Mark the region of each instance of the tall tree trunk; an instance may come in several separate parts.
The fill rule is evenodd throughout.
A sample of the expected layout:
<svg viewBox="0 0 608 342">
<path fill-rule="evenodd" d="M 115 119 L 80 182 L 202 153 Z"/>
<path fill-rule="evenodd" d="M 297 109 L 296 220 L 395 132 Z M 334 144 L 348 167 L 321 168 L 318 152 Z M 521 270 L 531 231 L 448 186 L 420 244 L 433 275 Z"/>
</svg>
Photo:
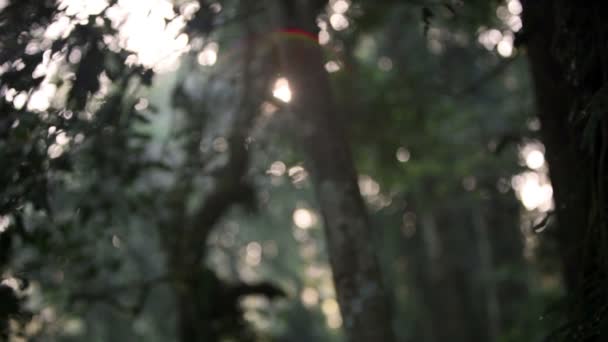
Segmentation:
<svg viewBox="0 0 608 342">
<path fill-rule="evenodd" d="M 583 159 L 584 154 L 570 127 L 569 115 L 574 103 L 574 95 L 567 82 L 565 70 L 560 66 L 552 52 L 557 18 L 554 14 L 554 5 L 549 1 L 524 1 L 524 14 L 525 36 L 528 55 L 537 104 L 537 114 L 541 124 L 541 138 L 546 150 L 546 156 L 553 188 L 557 222 L 557 238 L 562 259 L 563 276 L 568 291 L 576 291 L 580 286 L 582 255 L 582 246 L 587 225 L 591 194 L 589 181 L 590 169 L 587 161 Z"/>
<path fill-rule="evenodd" d="M 300 36 L 283 38 L 279 42 L 284 65 L 283 70 L 291 88 L 292 96 L 289 108 L 293 116 L 294 133 L 306 156 L 307 167 L 311 174 L 324 220 L 330 261 L 338 300 L 343 319 L 344 328 L 349 341 L 378 341 L 389 342 L 394 340 L 392 324 L 379 266 L 375 253 L 370 221 L 358 188 L 357 175 L 343 127 L 338 121 L 337 108 L 332 97 L 332 93 L 317 37 L 315 16 L 323 1 L 281 1 L 281 8 L 285 17 L 284 27 L 297 30 L 292 36 Z"/>
<path fill-rule="evenodd" d="M 485 227 L 488 246 L 491 262 L 491 278 L 486 281 L 492 281 L 498 306 L 499 330 L 498 336 L 503 336 L 510 333 L 519 326 L 518 316 L 529 298 L 527 266 L 524 257 L 524 251 L 523 236 L 520 230 L 519 213 L 520 208 L 516 198 L 513 194 L 507 195 L 494 191 L 482 205 L 483 212 L 479 212 L 481 224 Z"/>
<path fill-rule="evenodd" d="M 479 267 L 478 276 L 481 281 L 482 287 L 484 291 L 483 296 L 483 301 L 485 305 L 484 311 L 486 315 L 488 335 L 490 341 L 497 341 L 501 333 L 502 328 L 501 319 L 501 308 L 498 294 L 497 283 L 495 279 L 495 265 L 488 226 L 480 208 L 474 207 L 471 214 L 472 220 L 472 224 L 476 237 L 476 242 L 480 264 Z"/>
<path fill-rule="evenodd" d="M 427 319 L 433 327 L 430 341 L 436 342 L 445 341 L 463 342 L 476 341 L 491 341 L 490 326 L 486 309 L 488 298 L 484 295 L 478 280 L 481 272 L 480 257 L 476 247 L 478 243 L 471 216 L 467 211 L 466 206 L 449 203 L 442 203 L 438 200 L 432 212 L 422 212 L 417 242 L 424 247 L 425 257 L 417 260 L 420 283 L 420 292 L 428 309 Z"/>
<path fill-rule="evenodd" d="M 424 246 L 425 258 L 416 262 L 422 264 L 419 268 L 421 293 L 425 303 L 428 307 L 428 314 L 425 318 L 433 328 L 430 340 L 434 342 L 449 341 L 460 342 L 484 340 L 477 337 L 485 333 L 484 328 L 477 325 L 479 321 L 475 314 L 473 307 L 471 281 L 475 267 L 470 264 L 475 261 L 471 253 L 462 253 L 464 240 L 468 246 L 473 239 L 472 233 L 458 210 L 453 210 L 437 207 L 434 212 L 422 212 L 421 217 L 420 233 L 417 242 Z M 484 302 L 485 298 L 481 297 L 480 301 Z M 469 252 L 474 249 L 464 249 Z"/>
<path fill-rule="evenodd" d="M 536 92 L 542 136 L 546 149 L 554 190 L 558 223 L 558 238 L 563 259 L 564 276 L 571 301 L 568 313 L 571 325 L 559 334 L 565 341 L 608 341 L 608 310 L 608 209 L 606 205 L 606 158 L 608 150 L 608 67 L 608 25 L 605 20 L 608 9 L 606 2 L 588 2 L 581 4 L 565 0 L 549 1 L 534 1 L 528 0 L 523 2 L 525 35 Z"/>
</svg>

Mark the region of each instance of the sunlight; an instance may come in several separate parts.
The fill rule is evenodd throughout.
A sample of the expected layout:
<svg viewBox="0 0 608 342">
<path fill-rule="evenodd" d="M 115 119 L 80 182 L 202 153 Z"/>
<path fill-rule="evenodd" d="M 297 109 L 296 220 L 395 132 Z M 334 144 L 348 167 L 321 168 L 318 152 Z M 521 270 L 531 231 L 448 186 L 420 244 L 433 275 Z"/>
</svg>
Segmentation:
<svg viewBox="0 0 608 342">
<path fill-rule="evenodd" d="M 215 138 L 212 142 L 212 147 L 214 151 L 219 153 L 223 153 L 227 151 L 229 147 L 228 142 L 225 138 L 220 136 L 220 137 Z"/>
<path fill-rule="evenodd" d="M 46 82 L 43 82 L 38 90 L 34 91 L 31 96 L 28 103 L 28 109 L 30 110 L 45 111 L 50 107 L 51 101 L 57 90 L 57 86 Z"/>
<path fill-rule="evenodd" d="M 87 19 L 88 16 L 98 14 L 108 5 L 108 1 L 104 0 L 60 0 L 60 8 L 65 8 L 65 13 L 69 16 L 74 16 L 80 19 Z"/>
<path fill-rule="evenodd" d="M 283 176 L 286 172 L 286 164 L 280 161 L 274 161 L 266 172 L 268 174 L 277 177 Z"/>
<path fill-rule="evenodd" d="M 18 279 L 13 277 L 7 277 L 9 278 L 4 278 L 0 283 L 1 284 L 9 287 L 13 289 L 14 290 L 19 290 L 20 287 Z"/>
<path fill-rule="evenodd" d="M 64 153 L 64 149 L 62 146 L 55 143 L 55 144 L 50 145 L 47 150 L 47 154 L 51 159 L 55 159 L 59 157 Z"/>
<path fill-rule="evenodd" d="M 341 327 L 342 325 L 342 319 L 340 315 L 338 314 L 330 316 L 327 317 L 327 323 L 329 327 L 333 329 L 337 329 Z"/>
<path fill-rule="evenodd" d="M 339 13 L 335 13 L 330 16 L 330 23 L 333 28 L 337 31 L 340 31 L 345 29 L 349 27 L 350 24 L 347 18 L 343 14 Z"/>
<path fill-rule="evenodd" d="M 172 3 L 167 0 L 150 0 L 145 2 L 134 0 L 119 0 L 116 4 L 107 10 L 107 16 L 112 21 L 112 25 L 119 30 L 118 38 L 115 44 L 136 53 L 137 61 L 147 67 L 152 67 L 158 71 L 169 70 L 175 66 L 178 57 L 189 49 L 187 34 L 180 33 L 185 25 L 185 18 L 178 13 L 174 12 Z M 82 20 L 87 20 L 89 15 L 100 13 L 109 3 L 105 0 L 62 0 L 61 5 L 66 9 L 66 13 Z M 61 19 L 52 25 L 46 33 L 47 37 L 57 37 L 65 35 L 74 26 L 66 19 Z"/>
<path fill-rule="evenodd" d="M 6 215 L 4 216 L 0 215 L 0 233 L 2 233 L 7 230 L 10 224 L 10 219 L 8 215 Z"/>
<path fill-rule="evenodd" d="M 328 43 L 330 39 L 330 35 L 329 35 L 328 31 L 324 30 L 320 30 L 318 36 L 319 43 L 322 45 L 324 45 Z"/>
<path fill-rule="evenodd" d="M 311 287 L 307 287 L 302 290 L 300 297 L 303 304 L 307 307 L 312 307 L 317 305 L 319 301 L 319 295 L 318 291 Z"/>
<path fill-rule="evenodd" d="M 288 175 L 291 179 L 293 185 L 297 188 L 301 188 L 306 183 L 304 183 L 308 178 L 308 172 L 301 166 L 297 165 L 288 169 Z"/>
<path fill-rule="evenodd" d="M 496 49 L 496 51 L 502 58 L 509 58 L 516 52 L 516 48 L 514 46 L 514 33 L 520 31 L 522 27 L 522 22 L 521 18 L 522 6 L 519 0 L 509 0 L 506 6 L 499 6 L 496 11 L 496 15 L 507 29 L 502 31 L 502 32 L 495 28 L 488 29 L 485 27 L 481 27 L 478 32 L 478 42 L 490 51 Z"/>
<path fill-rule="evenodd" d="M 360 191 L 363 196 L 375 196 L 379 194 L 380 190 L 380 186 L 374 179 L 367 175 L 361 175 L 360 177 L 359 175 L 358 183 Z"/>
<path fill-rule="evenodd" d="M 329 61 L 325 64 L 325 68 L 328 73 L 332 73 L 336 72 L 340 70 L 340 66 L 337 62 L 332 60 L 333 61 Z"/>
<path fill-rule="evenodd" d="M 514 32 L 518 32 L 522 28 L 523 24 L 521 18 L 522 17 L 516 16 L 514 15 L 507 19 L 506 21 L 510 29 Z"/>
<path fill-rule="evenodd" d="M 544 156 L 542 152 L 538 150 L 532 150 L 527 154 L 526 159 L 526 163 L 529 168 L 534 169 L 538 169 L 544 165 L 545 160 Z"/>
<path fill-rule="evenodd" d="M 181 32 L 185 24 L 184 18 L 174 11 L 171 3 L 166 0 L 152 0 L 145 2 L 133 0 L 119 0 L 115 5 L 107 9 L 107 16 L 118 31 L 118 35 L 114 38 L 108 38 L 106 42 L 111 50 L 120 46 L 135 53 L 132 60 L 138 62 L 157 71 L 167 71 L 175 67 L 179 56 L 189 48 L 187 35 Z M 67 58 L 70 63 L 75 64 L 81 62 L 83 51 L 75 49 L 67 56 L 63 57 L 51 56 L 50 51 L 44 55 L 43 60 L 34 71 L 34 77 L 45 77 L 39 88 L 28 96 L 24 93 L 17 94 L 12 100 L 15 107 L 19 109 L 26 106 L 29 110 L 42 112 L 48 110 L 52 103 L 51 99 L 55 96 L 58 90 L 56 85 L 52 84 L 51 80 L 55 75 L 63 58 Z M 65 9 L 65 15 L 60 15 L 44 32 L 43 41 L 32 48 L 37 49 L 45 49 L 44 45 L 53 40 L 67 37 L 77 24 L 84 24 L 89 20 L 89 16 L 101 13 L 109 5 L 107 0 L 60 0 L 60 8 Z M 211 43 L 208 50 L 203 51 L 204 57 L 202 64 L 211 66 L 217 59 L 217 44 Z M 63 154 L 63 146 L 51 145 L 48 150 L 49 157 L 56 158 Z M 102 81 L 100 92 L 104 92 L 106 82 Z"/>
<path fill-rule="evenodd" d="M 399 147 L 396 152 L 396 158 L 399 162 L 404 163 L 409 161 L 410 159 L 410 154 L 409 150 L 404 147 Z"/>
<path fill-rule="evenodd" d="M 261 261 L 262 253 L 262 249 L 261 245 L 257 242 L 254 241 L 247 244 L 246 251 L 246 261 L 248 265 L 253 266 L 258 266 Z"/>
<path fill-rule="evenodd" d="M 275 82 L 273 90 L 273 96 L 281 101 L 286 103 L 290 102 L 292 98 L 292 94 L 291 89 L 290 89 L 288 80 L 285 78 L 281 77 Z"/>
<path fill-rule="evenodd" d="M 172 4 L 165 0 L 155 0 L 143 2 L 134 0 L 121 0 L 117 8 L 113 6 L 113 10 L 108 12 L 108 16 L 115 22 L 125 22 L 120 28 L 121 37 L 120 42 L 126 49 L 136 52 L 138 60 L 141 64 L 163 70 L 172 67 L 180 55 L 188 49 L 188 36 L 180 32 L 186 24 L 184 18 L 173 12 Z"/>
<path fill-rule="evenodd" d="M 322 311 L 325 315 L 327 324 L 330 328 L 335 329 L 339 328 L 342 324 L 342 319 L 340 313 L 338 304 L 336 300 L 332 298 L 328 298 L 322 301 L 321 307 Z"/>
<path fill-rule="evenodd" d="M 522 12 L 522 6 L 519 0 L 510 0 L 508 3 L 507 7 L 510 13 L 517 16 L 518 14 L 519 16 Z"/>
<path fill-rule="evenodd" d="M 491 50 L 500 42 L 503 37 L 502 33 L 499 30 L 495 29 L 489 29 L 491 30 L 486 30 L 481 32 L 479 35 L 478 40 L 486 49 Z"/>
<path fill-rule="evenodd" d="M 537 170 L 541 168 L 545 165 L 544 148 L 543 144 L 539 142 L 527 142 L 524 146 L 520 148 L 519 154 L 520 156 L 520 160 L 529 168 L 533 170 Z"/>
<path fill-rule="evenodd" d="M 331 6 L 332 11 L 339 14 L 343 14 L 349 10 L 350 4 L 348 1 L 344 0 L 336 0 Z"/>
<path fill-rule="evenodd" d="M 546 185 L 541 185 L 537 182 L 529 180 L 526 180 L 521 190 L 522 203 L 528 210 L 532 210 L 538 208 L 543 204 L 551 199 L 553 194 L 551 185 L 544 184 Z"/>
<path fill-rule="evenodd" d="M 497 48 L 497 52 L 503 57 L 510 57 L 513 53 L 513 42 L 507 39 L 503 39 L 498 43 Z"/>
<path fill-rule="evenodd" d="M 311 210 L 303 208 L 297 208 L 293 213 L 293 221 L 299 228 L 306 229 L 311 228 L 315 224 L 316 220 L 316 216 Z"/>
<path fill-rule="evenodd" d="M 71 138 L 67 136 L 68 135 L 64 132 L 60 132 L 56 137 L 55 140 L 58 145 L 63 146 L 68 144 L 71 140 Z"/>
<path fill-rule="evenodd" d="M 27 94 L 23 92 L 21 92 L 15 96 L 13 100 L 13 104 L 16 109 L 21 109 L 24 107 L 27 102 L 28 98 Z"/>
<path fill-rule="evenodd" d="M 218 51 L 219 47 L 217 43 L 213 42 L 211 42 L 204 48 L 202 52 L 200 52 L 197 59 L 199 64 L 203 65 L 204 66 L 211 66 L 215 64 L 217 60 L 218 56 Z"/>
<path fill-rule="evenodd" d="M 549 178 L 545 160 L 543 144 L 537 141 L 529 141 L 519 148 L 520 165 L 526 166 L 531 170 L 514 176 L 511 181 L 512 188 L 516 191 L 517 196 L 523 205 L 528 211 L 537 210 L 541 212 L 545 212 L 551 210 L 553 206 L 553 190 Z"/>
<path fill-rule="evenodd" d="M 64 16 L 51 23 L 47 28 L 44 34 L 45 38 L 54 40 L 60 38 L 64 38 L 69 32 L 72 25 L 69 18 Z"/>
<path fill-rule="evenodd" d="M 546 177 L 535 172 L 526 172 L 513 177 L 512 181 L 512 185 L 515 190 L 518 197 L 526 209 L 530 211 L 537 210 L 544 212 L 551 210 L 553 206 L 553 190 Z"/>
<path fill-rule="evenodd" d="M 496 16 L 503 21 L 505 21 L 510 15 L 509 11 L 508 11 L 507 7 L 503 6 L 499 6 L 496 10 Z"/>
<path fill-rule="evenodd" d="M 322 307 L 322 311 L 327 315 L 333 315 L 339 312 L 339 308 L 338 304 L 335 299 L 331 298 L 330 298 L 323 300 Z"/>
</svg>

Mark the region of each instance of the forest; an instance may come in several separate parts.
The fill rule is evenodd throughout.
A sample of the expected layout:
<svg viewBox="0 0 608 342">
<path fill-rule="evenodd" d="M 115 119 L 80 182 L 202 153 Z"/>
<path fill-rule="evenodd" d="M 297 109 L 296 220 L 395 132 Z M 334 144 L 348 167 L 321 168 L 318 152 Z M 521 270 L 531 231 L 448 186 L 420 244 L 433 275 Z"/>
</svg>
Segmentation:
<svg viewBox="0 0 608 342">
<path fill-rule="evenodd" d="M 0 0 L 0 341 L 299 342 L 608 342 L 608 170 L 608 23 L 608 3 L 600 1 L 525 0 Z"/>
</svg>

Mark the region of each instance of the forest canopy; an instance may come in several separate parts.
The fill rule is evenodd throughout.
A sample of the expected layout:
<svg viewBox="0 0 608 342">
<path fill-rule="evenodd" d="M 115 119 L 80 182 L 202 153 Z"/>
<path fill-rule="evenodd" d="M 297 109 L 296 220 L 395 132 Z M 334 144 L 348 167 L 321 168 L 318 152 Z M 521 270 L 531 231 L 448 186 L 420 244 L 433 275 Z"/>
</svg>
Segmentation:
<svg viewBox="0 0 608 342">
<path fill-rule="evenodd" d="M 481 0 L 258 0 L 0 0 L 0 341 L 419 341 L 426 342 L 605 341 L 608 298 L 605 161 L 608 129 L 604 115 L 608 26 L 603 21 L 605 4 L 577 5 L 567 1 Z"/>
</svg>

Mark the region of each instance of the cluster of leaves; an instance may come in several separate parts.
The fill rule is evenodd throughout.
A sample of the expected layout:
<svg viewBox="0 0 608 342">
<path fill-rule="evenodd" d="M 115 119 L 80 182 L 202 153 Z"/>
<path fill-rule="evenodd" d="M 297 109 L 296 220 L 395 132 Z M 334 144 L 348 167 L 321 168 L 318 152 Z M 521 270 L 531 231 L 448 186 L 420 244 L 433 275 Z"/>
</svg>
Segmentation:
<svg viewBox="0 0 608 342">
<path fill-rule="evenodd" d="M 153 71 L 128 61 L 132 53 L 116 46 L 117 28 L 105 12 L 117 2 L 111 0 L 106 9 L 85 19 L 68 16 L 55 1 L 11 1 L 2 11 L 2 27 L 6 29 L 6 54 L 3 66 L 7 70 L 0 75 L 3 95 L 0 138 L 1 162 L 7 166 L 0 171 L 0 217 L 10 217 L 11 225 L 1 233 L 3 265 L 10 264 L 10 246 L 20 246 L 19 257 L 32 251 L 28 258 L 10 266 L 18 271 L 28 270 L 49 294 L 55 292 L 56 305 L 67 305 L 67 311 L 75 310 L 78 303 L 100 301 L 131 313 L 141 312 L 140 299 L 133 305 L 124 305 L 135 290 L 144 299 L 152 286 L 148 281 L 133 287 L 120 285 L 121 280 L 107 278 L 112 273 L 123 273 L 134 265 L 125 265 L 126 256 L 107 251 L 120 243 L 115 232 L 120 231 L 123 237 L 136 236 L 133 226 L 152 225 L 164 240 L 160 245 L 171 246 L 171 242 L 187 239 L 183 231 L 199 229 L 197 241 L 204 245 L 206 236 L 234 201 L 254 206 L 253 189 L 243 182 L 247 167 L 247 151 L 243 143 L 236 139 L 245 139 L 245 127 L 238 127 L 230 140 L 230 163 L 215 173 L 220 174 L 218 188 L 205 203 L 201 210 L 192 210 L 192 202 L 200 201 L 202 190 L 195 186 L 201 182 L 201 170 L 207 166 L 201 151 L 206 122 L 214 118 L 204 115 L 201 102 L 195 104 L 180 83 L 173 93 L 173 110 L 185 112 L 183 127 L 175 135 L 177 144 L 170 148 L 179 158 L 165 158 L 174 164 L 170 167 L 149 150 L 159 145 L 151 140 L 149 124 L 154 108 L 139 98 L 142 87 L 151 86 Z M 201 276 L 200 287 L 194 300 L 205 311 L 198 319 L 206 323 L 214 336 L 253 338 L 240 309 L 240 298 L 254 293 L 271 298 L 282 296 L 282 292 L 272 285 L 264 283 L 250 286 L 243 283 L 229 284 L 220 280 L 208 269 L 188 271 Z M 201 1 L 201 7 L 185 30 L 193 37 L 208 35 L 214 26 L 210 4 Z M 29 96 L 45 85 L 52 82 L 59 90 L 47 110 L 31 110 L 28 106 Z M 61 18 L 70 20 L 69 32 L 54 41 L 44 37 L 45 29 Z M 168 177 L 177 179 L 175 187 L 164 188 L 155 183 L 161 177 L 148 171 L 175 171 Z M 50 61 L 58 61 L 58 75 L 31 76 L 35 71 Z M 17 106 L 14 97 L 24 93 L 28 99 L 24 105 Z M 155 240 L 147 235 L 145 250 L 153 250 Z M 166 253 L 191 253 L 177 245 Z M 254 113 L 253 103 L 247 103 L 239 110 Z M 108 246 L 97 246 L 101 236 Z M 162 212 L 149 215 L 155 208 L 162 208 Z M 27 22 L 20 15 L 31 12 Z M 16 301 L 10 312 L 17 315 Z M 154 273 L 167 271 L 156 266 Z M 51 277 L 45 275 L 47 271 L 56 272 Z M 158 263 L 158 259 L 143 262 Z M 217 300 L 209 303 L 208 296 Z M 206 249 L 198 243 L 195 248 Z"/>
<path fill-rule="evenodd" d="M 10 224 L 0 235 L 2 242 L 2 266 L 9 264 L 12 246 L 18 245 L 36 249 L 42 255 L 57 255 L 58 250 L 69 258 L 81 255 L 86 246 L 75 240 L 73 232 L 85 226 L 98 212 L 115 206 L 117 199 L 111 191 L 103 191 L 108 182 L 115 180 L 116 186 L 123 187 L 132 182 L 146 163 L 142 149 L 147 137 L 135 131 L 134 124 L 147 120 L 145 114 L 135 108 L 136 100 L 132 95 L 137 84 L 151 85 L 152 71 L 137 65 L 129 65 L 125 62 L 130 53 L 122 49 L 110 49 L 104 37 L 116 35 L 116 30 L 103 12 L 83 20 L 71 19 L 55 1 L 10 1 L 0 14 L 2 37 L 0 63 L 4 69 L 0 77 L 2 99 L 0 103 L 0 163 L 0 217 L 10 218 Z M 33 93 L 52 83 L 64 97 L 56 96 L 47 110 L 29 109 L 29 103 Z M 71 201 L 60 203 L 61 193 L 74 184 L 73 179 L 85 173 L 89 179 L 76 190 L 81 201 L 70 208 Z M 45 37 L 44 32 L 59 18 L 68 18 L 74 26 L 67 34 L 55 40 Z M 42 71 L 52 62 L 58 62 L 58 75 L 50 75 Z M 41 258 L 32 261 L 31 267 L 39 267 L 51 263 Z M 72 53 L 80 55 L 79 60 L 66 63 Z M 104 78 L 110 79 L 106 90 L 101 83 Z M 65 218 L 66 209 L 78 211 Z M 24 103 L 17 104 L 16 97 L 25 97 Z M 31 221 L 32 213 L 44 220 Z M 92 199 L 91 193 L 99 195 Z"/>
</svg>

